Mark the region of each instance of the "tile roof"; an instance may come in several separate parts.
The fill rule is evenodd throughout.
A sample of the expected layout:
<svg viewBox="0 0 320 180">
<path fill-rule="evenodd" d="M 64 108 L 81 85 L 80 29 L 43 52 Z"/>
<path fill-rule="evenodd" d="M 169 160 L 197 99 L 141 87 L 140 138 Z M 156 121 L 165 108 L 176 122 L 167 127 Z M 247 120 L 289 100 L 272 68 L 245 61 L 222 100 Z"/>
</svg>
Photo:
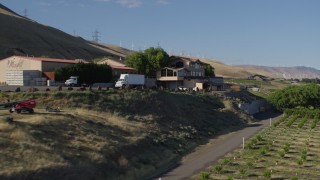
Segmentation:
<svg viewBox="0 0 320 180">
<path fill-rule="evenodd" d="M 113 65 L 109 66 L 113 69 L 118 69 L 131 70 L 135 70 L 133 68 L 125 66 L 111 66 Z"/>
</svg>

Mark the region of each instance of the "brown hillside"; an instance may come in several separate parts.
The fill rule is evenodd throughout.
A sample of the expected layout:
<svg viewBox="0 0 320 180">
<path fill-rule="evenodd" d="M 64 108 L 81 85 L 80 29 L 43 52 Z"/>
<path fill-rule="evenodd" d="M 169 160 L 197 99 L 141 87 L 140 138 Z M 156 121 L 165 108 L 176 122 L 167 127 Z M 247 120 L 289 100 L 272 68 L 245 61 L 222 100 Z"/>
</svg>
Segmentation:
<svg viewBox="0 0 320 180">
<path fill-rule="evenodd" d="M 117 58 L 120 57 L 124 57 L 128 51 L 122 48 L 116 48 L 110 45 L 100 45 L 100 47 L 96 44 L 87 41 L 79 37 L 75 37 L 54 28 L 40 24 L 31 20 L 20 16 L 4 6 L 0 4 L 0 21 L 1 25 L 0 32 L 0 59 L 13 55 L 45 56 L 57 58 L 74 59 L 80 58 L 83 59 L 91 59 L 99 57 L 108 56 Z"/>
<path fill-rule="evenodd" d="M 217 76 L 222 76 L 227 78 L 231 77 L 234 78 L 246 78 L 251 75 L 256 74 L 257 74 L 269 77 L 278 78 L 279 78 L 278 74 L 282 74 L 281 68 L 280 70 L 279 68 L 276 74 L 274 71 L 267 70 L 269 69 L 267 68 L 259 68 L 259 66 L 233 66 L 225 64 L 215 60 L 207 59 L 199 59 L 203 62 L 207 63 L 211 65 L 215 68 L 215 72 Z M 271 68 L 273 67 L 268 67 Z"/>
<path fill-rule="evenodd" d="M 251 75 L 251 73 L 245 69 L 240 67 L 236 67 L 228 65 L 225 64 L 218 61 L 206 59 L 199 59 L 203 62 L 209 64 L 215 68 L 215 74 L 218 76 L 222 76 L 228 78 L 232 77 L 233 78 L 246 78 Z"/>
</svg>

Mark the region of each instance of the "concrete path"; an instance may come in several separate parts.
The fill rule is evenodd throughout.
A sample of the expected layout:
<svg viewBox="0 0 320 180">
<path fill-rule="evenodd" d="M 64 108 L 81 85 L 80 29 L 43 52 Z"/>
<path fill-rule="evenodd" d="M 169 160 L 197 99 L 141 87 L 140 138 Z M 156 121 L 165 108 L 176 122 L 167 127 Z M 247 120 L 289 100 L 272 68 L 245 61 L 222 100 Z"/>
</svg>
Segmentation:
<svg viewBox="0 0 320 180">
<path fill-rule="evenodd" d="M 265 115 L 262 118 L 262 120 L 250 126 L 238 131 L 216 137 L 216 138 L 211 140 L 205 145 L 199 147 L 192 153 L 184 157 L 175 169 L 173 169 L 160 177 L 156 178 L 163 180 L 169 180 L 190 179 L 194 175 L 205 169 L 216 162 L 222 157 L 226 154 L 238 148 L 242 145 L 243 138 L 244 136 L 245 140 L 255 135 L 259 131 L 263 128 L 270 126 L 270 116 Z M 280 116 L 271 119 L 273 121 Z"/>
</svg>

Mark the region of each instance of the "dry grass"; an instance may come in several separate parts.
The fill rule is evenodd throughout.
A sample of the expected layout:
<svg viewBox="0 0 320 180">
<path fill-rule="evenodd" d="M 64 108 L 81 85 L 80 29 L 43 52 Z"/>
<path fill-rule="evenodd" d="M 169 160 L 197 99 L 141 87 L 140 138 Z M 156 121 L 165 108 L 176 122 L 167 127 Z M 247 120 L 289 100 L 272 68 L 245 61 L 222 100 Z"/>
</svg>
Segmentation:
<svg viewBox="0 0 320 180">
<path fill-rule="evenodd" d="M 137 179 L 146 178 L 175 161 L 185 153 L 191 150 L 201 143 L 206 143 L 206 138 L 222 129 L 240 127 L 244 121 L 235 114 L 229 111 L 229 106 L 225 111 L 221 111 L 224 106 L 222 102 L 214 97 L 200 94 L 196 96 L 183 93 L 175 93 L 151 91 L 132 91 L 82 92 L 72 92 L 28 93 L 0 93 L 0 101 L 5 101 L 8 97 L 12 100 L 27 99 L 32 96 L 37 99 L 39 109 L 35 109 L 35 115 L 10 113 L 6 110 L 0 110 L 0 119 L 9 116 L 13 118 L 13 123 L 9 124 L 5 122 L 0 123 L 0 157 L 1 163 L 0 178 L 18 178 L 22 175 L 26 177 L 51 177 L 55 179 L 63 178 L 76 179 L 83 177 L 107 179 L 112 179 L 116 177 L 120 179 Z M 62 113 L 50 113 L 42 109 L 48 102 L 57 107 L 61 107 Z"/>
<path fill-rule="evenodd" d="M 1 26 L 7 28 L 0 28 L 0 59 L 13 55 L 23 55 L 44 56 L 58 58 L 73 59 L 77 59 L 77 58 L 90 60 L 99 57 L 106 57 L 110 56 L 113 57 L 126 56 L 127 50 L 110 45 L 95 45 L 79 37 L 75 37 L 54 28 L 40 24 L 29 19 L 20 16 L 0 5 L 0 18 Z"/>
</svg>

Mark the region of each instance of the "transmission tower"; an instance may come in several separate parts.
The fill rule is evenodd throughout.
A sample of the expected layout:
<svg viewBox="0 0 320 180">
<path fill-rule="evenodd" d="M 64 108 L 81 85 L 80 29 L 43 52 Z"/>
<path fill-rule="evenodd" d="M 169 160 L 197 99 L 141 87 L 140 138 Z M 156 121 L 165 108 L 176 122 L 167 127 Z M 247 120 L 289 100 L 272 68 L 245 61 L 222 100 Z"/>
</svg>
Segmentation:
<svg viewBox="0 0 320 180">
<path fill-rule="evenodd" d="M 25 8 L 23 11 L 23 16 L 27 18 L 28 18 L 28 10 Z"/>
<path fill-rule="evenodd" d="M 99 37 L 100 39 L 100 33 L 97 29 L 92 33 L 93 35 L 92 34 L 93 39 L 94 42 L 99 42 L 100 41 Z"/>
</svg>

